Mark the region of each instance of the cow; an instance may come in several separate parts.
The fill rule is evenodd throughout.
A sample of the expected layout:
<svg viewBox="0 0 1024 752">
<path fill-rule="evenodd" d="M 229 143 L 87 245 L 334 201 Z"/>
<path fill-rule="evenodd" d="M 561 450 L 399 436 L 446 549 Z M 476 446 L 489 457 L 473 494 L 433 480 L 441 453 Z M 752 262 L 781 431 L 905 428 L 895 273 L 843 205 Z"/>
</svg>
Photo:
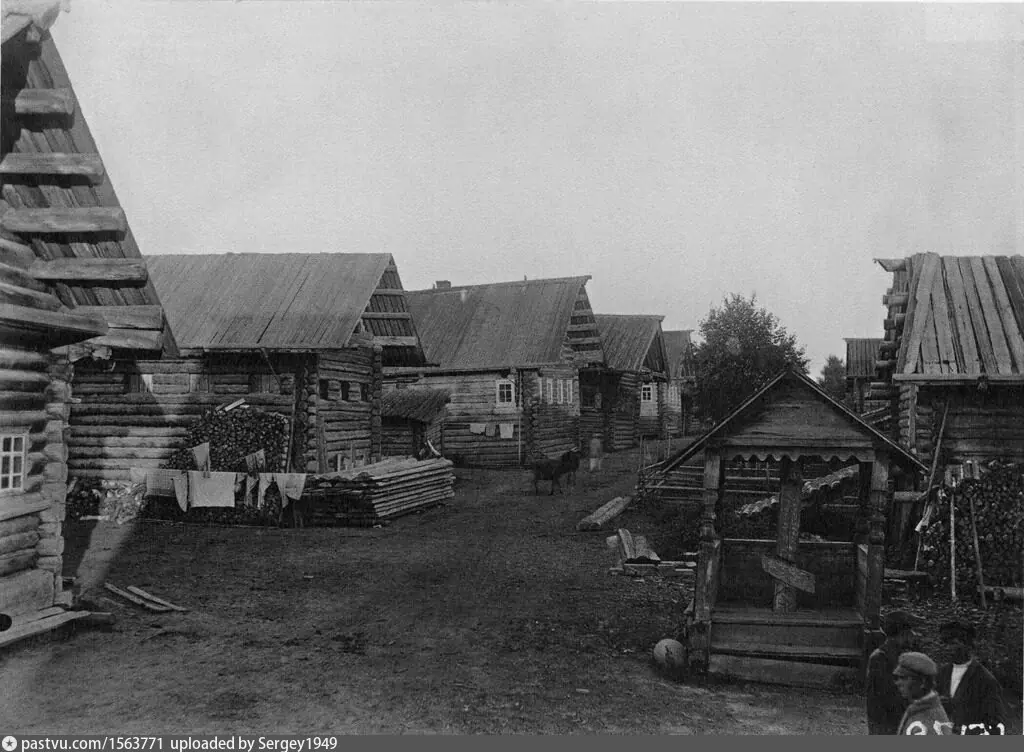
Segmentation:
<svg viewBox="0 0 1024 752">
<path fill-rule="evenodd" d="M 533 466 L 533 478 L 535 490 L 535 494 L 539 494 L 539 481 L 548 480 L 551 484 L 550 495 L 554 495 L 554 491 L 557 486 L 560 493 L 564 493 L 560 481 L 561 476 L 567 475 L 571 485 L 575 486 L 575 477 L 579 464 L 579 453 L 573 449 L 564 453 L 556 460 L 546 458 L 536 461 Z"/>
</svg>

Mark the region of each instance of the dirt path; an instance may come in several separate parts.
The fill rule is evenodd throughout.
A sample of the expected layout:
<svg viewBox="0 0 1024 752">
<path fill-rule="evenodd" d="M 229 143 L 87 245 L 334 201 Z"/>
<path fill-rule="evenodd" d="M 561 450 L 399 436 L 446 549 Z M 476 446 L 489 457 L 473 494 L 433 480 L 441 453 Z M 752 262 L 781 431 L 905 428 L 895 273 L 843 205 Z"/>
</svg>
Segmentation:
<svg viewBox="0 0 1024 752">
<path fill-rule="evenodd" d="M 396 521 L 385 529 L 267 529 L 187 526 L 141 522 L 129 529 L 106 523 L 68 523 L 68 547 L 98 606 L 118 614 L 115 629 L 39 639 L 4 655 L 0 726 L 24 733 L 255 733 L 553 733 L 748 734 L 863 733 L 859 697 L 755 687 L 688 686 L 664 680 L 651 667 L 649 653 L 657 639 L 673 635 L 688 594 L 677 580 L 612 577 L 603 534 L 576 535 L 574 522 L 631 485 L 635 456 L 614 457 L 599 478 L 582 472 L 574 494 L 534 497 L 526 472 L 461 472 L 457 498 L 448 506 Z M 104 579 L 123 586 L 134 584 L 192 609 L 186 614 L 152 614 L 107 598 L 96 588 Z"/>
</svg>

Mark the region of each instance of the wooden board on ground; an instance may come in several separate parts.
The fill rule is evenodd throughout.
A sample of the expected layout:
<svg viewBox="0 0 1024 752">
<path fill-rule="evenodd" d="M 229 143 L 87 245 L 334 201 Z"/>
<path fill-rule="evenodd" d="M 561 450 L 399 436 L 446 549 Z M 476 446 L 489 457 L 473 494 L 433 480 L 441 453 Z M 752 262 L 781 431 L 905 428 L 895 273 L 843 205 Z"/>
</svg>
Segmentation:
<svg viewBox="0 0 1024 752">
<path fill-rule="evenodd" d="M 0 633 L 0 647 L 6 646 L 23 639 L 45 633 L 72 621 L 88 616 L 90 612 L 86 611 L 63 611 L 59 613 L 53 613 L 38 619 L 17 624 L 4 632 Z"/>
<path fill-rule="evenodd" d="M 767 659 L 712 654 L 709 666 L 709 673 L 725 678 L 771 684 L 812 688 L 840 688 L 857 682 L 861 676 L 857 668 L 817 664 L 804 662 Z"/>
<path fill-rule="evenodd" d="M 135 604 L 154 612 L 167 612 L 172 610 L 170 607 L 161 605 L 150 601 L 146 599 L 125 591 L 108 583 L 104 583 L 104 588 L 109 591 Z"/>
<path fill-rule="evenodd" d="M 577 531 L 589 531 L 600 530 L 604 525 L 624 511 L 631 501 L 631 498 L 627 496 L 621 496 L 613 499 L 600 507 L 594 512 L 580 521 L 577 525 Z"/>
<path fill-rule="evenodd" d="M 182 612 L 188 611 L 188 609 L 178 606 L 165 600 L 152 595 L 146 591 L 134 586 L 128 586 L 125 590 L 153 602 L 158 605 L 166 606 L 172 610 Z"/>
<path fill-rule="evenodd" d="M 762 569 L 778 581 L 795 588 L 813 594 L 815 591 L 815 579 L 814 575 L 791 564 L 781 559 L 766 555 L 761 558 Z"/>
</svg>

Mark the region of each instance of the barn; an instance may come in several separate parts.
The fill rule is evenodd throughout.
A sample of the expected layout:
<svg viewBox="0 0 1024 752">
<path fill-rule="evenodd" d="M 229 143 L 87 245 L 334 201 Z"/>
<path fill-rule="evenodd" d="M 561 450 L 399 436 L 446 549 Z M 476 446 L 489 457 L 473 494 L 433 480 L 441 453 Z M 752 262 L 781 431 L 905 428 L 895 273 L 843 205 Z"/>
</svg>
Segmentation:
<svg viewBox="0 0 1024 752">
<path fill-rule="evenodd" d="M 76 406 L 72 388 L 76 361 L 91 354 L 134 357 L 141 353 L 174 352 L 174 343 L 138 249 L 77 100 L 67 73 L 48 29 L 57 17 L 58 3 L 21 12 L 23 5 L 5 3 L 2 30 L 2 128 L 0 134 L 0 359 L 0 605 L 1 643 L 51 628 L 82 612 L 63 611 L 71 596 L 62 590 L 63 534 L 69 471 L 70 411 Z"/>
<path fill-rule="evenodd" d="M 661 328 L 662 316 L 597 314 L 596 318 L 605 355 L 604 368 L 591 370 L 583 379 L 587 394 L 584 400 L 585 409 L 601 413 L 604 445 L 609 452 L 634 447 L 641 437 L 661 438 L 667 435 L 668 409 L 665 386 L 667 382 L 667 359 L 664 339 Z M 581 437 L 586 443 L 593 434 Z M 600 400 L 590 396 L 601 393 Z"/>
<path fill-rule="evenodd" d="M 391 254 L 229 254 L 153 255 L 147 263 L 179 345 L 180 356 L 93 363 L 76 371 L 76 385 L 81 402 L 71 410 L 73 471 L 81 477 L 127 480 L 132 468 L 160 468 L 180 446 L 190 423 L 216 407 L 242 399 L 248 405 L 288 417 L 291 436 L 286 469 L 298 472 L 321 472 L 338 466 L 341 457 L 361 464 L 382 456 L 381 374 L 384 363 L 408 363 L 423 359 Z"/>
<path fill-rule="evenodd" d="M 692 354 L 691 330 L 663 330 L 667 363 L 667 381 L 662 385 L 667 419 L 667 434 L 671 437 L 684 436 L 688 433 L 692 412 L 692 393 L 695 375 Z"/>
<path fill-rule="evenodd" d="M 587 276 L 459 286 L 439 281 L 432 290 L 410 291 L 408 301 L 429 367 L 385 367 L 385 391 L 415 386 L 447 390 L 450 398 L 443 424 L 445 456 L 464 464 L 493 467 L 514 467 L 529 463 L 537 456 L 555 456 L 578 446 L 580 409 L 579 369 L 604 362 L 600 337 L 586 290 Z"/>
</svg>

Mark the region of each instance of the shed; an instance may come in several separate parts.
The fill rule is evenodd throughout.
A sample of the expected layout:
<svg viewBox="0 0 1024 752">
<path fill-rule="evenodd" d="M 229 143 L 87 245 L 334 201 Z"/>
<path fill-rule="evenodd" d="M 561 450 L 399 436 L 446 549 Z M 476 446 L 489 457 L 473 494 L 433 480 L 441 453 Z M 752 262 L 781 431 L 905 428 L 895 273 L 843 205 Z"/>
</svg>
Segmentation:
<svg viewBox="0 0 1024 752">
<path fill-rule="evenodd" d="M 663 316 L 597 314 L 596 319 L 603 345 L 605 360 L 599 367 L 588 369 L 581 375 L 583 412 L 581 439 L 585 445 L 595 435 L 601 435 L 606 450 L 615 451 L 635 446 L 640 437 L 664 437 L 667 433 L 667 401 L 663 387 L 668 381 L 667 355 L 661 327 Z"/>
<path fill-rule="evenodd" d="M 692 330 L 663 330 L 667 363 L 667 380 L 664 385 L 666 412 L 668 419 L 668 435 L 672 437 L 685 436 L 688 430 L 692 408 L 692 396 L 695 383 L 695 375 L 693 359 L 693 344 L 691 340 Z"/>
<path fill-rule="evenodd" d="M 862 413 L 882 406 L 877 402 L 873 402 L 866 399 L 870 384 L 875 380 L 876 368 L 879 357 L 879 349 L 883 341 L 881 338 L 845 338 L 846 348 L 846 384 L 847 394 L 852 396 L 857 412 Z"/>
<path fill-rule="evenodd" d="M 749 680 L 799 684 L 828 685 L 861 677 L 866 657 L 880 639 L 879 614 L 884 564 L 884 527 L 894 499 L 889 479 L 898 473 L 914 476 L 926 470 L 916 458 L 828 395 L 809 378 L 787 368 L 703 436 L 661 464 L 664 473 L 704 453 L 703 504 L 695 595 L 685 615 L 689 658 L 694 669 Z M 858 464 L 861 534 L 851 541 L 802 541 L 800 516 L 804 463 L 830 460 Z M 716 529 L 718 510 L 723 502 L 726 463 L 736 458 L 774 461 L 779 468 L 780 482 L 778 521 L 775 540 L 722 539 Z"/>
<path fill-rule="evenodd" d="M 338 454 L 363 463 L 381 455 L 380 383 L 384 358 L 401 363 L 423 359 L 391 254 L 230 254 L 154 255 L 147 261 L 179 345 L 181 357 L 99 364 L 87 371 L 79 368 L 78 387 L 82 402 L 73 411 L 75 469 L 81 476 L 126 479 L 130 468 L 161 467 L 179 446 L 188 425 L 204 412 L 240 398 L 255 407 L 280 413 L 290 419 L 292 439 L 288 467 L 296 471 L 324 471 L 337 465 Z"/>
<path fill-rule="evenodd" d="M 413 384 L 448 390 L 451 396 L 444 423 L 445 455 L 464 464 L 499 467 L 520 466 L 542 456 L 553 457 L 578 446 L 579 400 L 578 369 L 603 362 L 601 342 L 586 290 L 587 276 L 458 286 L 443 281 L 431 289 L 409 293 L 409 304 L 421 338 L 428 368 L 386 368 L 386 390 Z"/>
<path fill-rule="evenodd" d="M 126 220 L 110 184 L 48 28 L 58 17 L 59 3 L 27 5 L 13 2 L 4 4 L 2 23 L 2 121 L 0 129 L 0 336 L 0 576 L 0 644 L 53 627 L 85 612 L 64 611 L 71 603 L 70 593 L 62 590 L 63 524 L 69 471 L 66 432 L 72 395 L 72 361 L 86 352 L 118 350 L 128 355 L 173 349 L 173 343 Z"/>
<path fill-rule="evenodd" d="M 439 453 L 444 454 L 444 419 L 447 405 L 451 398 L 449 390 L 421 387 L 387 390 L 382 397 L 382 452 L 384 456 L 418 456 L 431 446 Z"/>
</svg>

